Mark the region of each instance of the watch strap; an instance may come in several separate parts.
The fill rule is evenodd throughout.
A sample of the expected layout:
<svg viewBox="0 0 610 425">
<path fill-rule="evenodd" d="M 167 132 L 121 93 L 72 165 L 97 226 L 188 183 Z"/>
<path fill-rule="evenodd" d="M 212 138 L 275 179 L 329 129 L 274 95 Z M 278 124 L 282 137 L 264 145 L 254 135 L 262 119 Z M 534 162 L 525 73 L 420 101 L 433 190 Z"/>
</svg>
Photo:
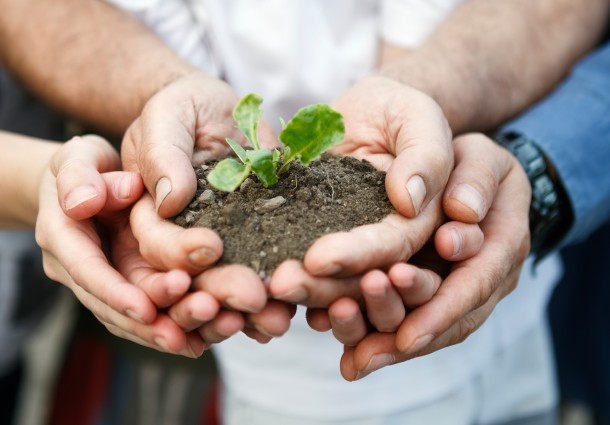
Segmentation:
<svg viewBox="0 0 610 425">
<path fill-rule="evenodd" d="M 573 221 L 573 214 L 570 200 L 561 181 L 552 164 L 533 140 L 513 131 L 499 133 L 494 137 L 496 142 L 511 152 L 517 159 L 525 170 L 531 185 L 532 193 L 529 215 L 531 242 L 531 252 L 535 253 L 538 257 L 542 257 L 555 248 L 568 231 Z"/>
</svg>

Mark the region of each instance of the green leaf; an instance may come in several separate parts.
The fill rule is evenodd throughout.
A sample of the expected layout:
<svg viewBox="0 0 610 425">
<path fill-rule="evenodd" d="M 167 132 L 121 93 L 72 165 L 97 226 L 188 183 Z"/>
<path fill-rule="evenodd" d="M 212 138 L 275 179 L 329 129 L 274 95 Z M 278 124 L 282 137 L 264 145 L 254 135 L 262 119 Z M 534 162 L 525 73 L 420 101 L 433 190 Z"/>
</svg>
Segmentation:
<svg viewBox="0 0 610 425">
<path fill-rule="evenodd" d="M 225 140 L 243 163 L 245 163 L 247 158 L 246 151 L 243 147 L 233 140 L 231 138 L 227 137 Z"/>
<path fill-rule="evenodd" d="M 227 192 L 232 192 L 237 189 L 250 173 L 251 169 L 250 163 L 243 164 L 231 158 L 223 160 L 217 164 L 213 170 L 208 174 L 207 179 L 210 184 L 216 189 Z"/>
<path fill-rule="evenodd" d="M 237 124 L 237 126 L 243 133 L 255 149 L 260 149 L 257 132 L 258 130 L 258 125 L 262 115 L 262 110 L 259 108 L 263 101 L 261 97 L 255 94 L 249 94 L 240 99 L 233 111 L 233 117 Z"/>
<path fill-rule="evenodd" d="M 247 155 L 247 160 L 257 177 L 265 188 L 277 183 L 278 179 L 276 172 L 276 166 L 273 159 L 274 155 L 271 151 L 262 149 L 264 150 L 250 150 L 246 151 Z"/>
<path fill-rule="evenodd" d="M 272 160 L 273 162 L 274 168 L 278 168 L 277 167 L 281 158 L 281 154 L 279 150 L 278 149 L 274 149 L 273 152 Z"/>
<path fill-rule="evenodd" d="M 324 104 L 314 104 L 300 109 L 281 132 L 279 138 L 286 147 L 284 154 L 284 164 L 280 172 L 293 160 L 298 159 L 304 166 L 317 159 L 327 150 L 343 142 L 345 129 L 342 116 L 328 105 Z"/>
</svg>

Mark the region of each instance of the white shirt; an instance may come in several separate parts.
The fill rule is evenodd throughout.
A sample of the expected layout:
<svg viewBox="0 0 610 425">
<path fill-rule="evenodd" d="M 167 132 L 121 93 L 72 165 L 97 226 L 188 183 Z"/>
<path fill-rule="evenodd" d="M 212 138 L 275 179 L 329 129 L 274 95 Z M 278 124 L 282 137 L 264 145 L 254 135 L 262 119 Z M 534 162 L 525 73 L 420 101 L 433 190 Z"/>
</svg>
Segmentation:
<svg viewBox="0 0 610 425">
<path fill-rule="evenodd" d="M 297 109 L 309 103 L 329 102 L 354 82 L 371 72 L 376 62 L 380 39 L 405 47 L 416 47 L 461 0 L 172 0 L 111 0 L 129 10 L 150 26 L 177 52 L 207 72 L 222 77 L 234 87 L 239 95 L 255 92 L 264 98 L 265 119 L 273 125 L 279 117 L 289 119 Z M 531 267 L 526 265 L 520 287 L 500 304 L 490 319 L 465 342 L 430 355 L 379 371 L 358 382 L 347 383 L 340 375 L 338 366 L 343 347 L 329 334 L 316 333 L 308 327 L 300 310 L 286 335 L 266 345 L 260 345 L 240 334 L 214 347 L 226 388 L 239 398 L 262 408 L 291 415 L 328 420 L 379 415 L 433 401 L 460 386 L 463 381 L 478 372 L 478 368 L 493 352 L 510 346 L 510 342 L 541 320 L 548 295 L 560 272 L 557 259 L 551 257 L 538 266 L 536 278 L 530 273 Z"/>
</svg>

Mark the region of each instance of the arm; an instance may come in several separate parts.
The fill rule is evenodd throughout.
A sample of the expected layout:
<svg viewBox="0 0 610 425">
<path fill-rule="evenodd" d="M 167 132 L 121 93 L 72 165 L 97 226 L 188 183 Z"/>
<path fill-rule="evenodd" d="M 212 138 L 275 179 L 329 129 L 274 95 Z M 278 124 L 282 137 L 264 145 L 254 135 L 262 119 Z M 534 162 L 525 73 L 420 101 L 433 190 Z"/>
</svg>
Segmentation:
<svg viewBox="0 0 610 425">
<path fill-rule="evenodd" d="M 585 1 L 563 0 L 524 0 L 496 1 L 475 0 L 463 2 L 421 47 L 399 59 L 383 65 L 380 72 L 423 91 L 433 97 L 442 107 L 454 133 L 491 129 L 521 111 L 547 92 L 564 77 L 569 67 L 598 42 L 608 17 L 610 2 L 603 0 Z"/>
<path fill-rule="evenodd" d="M 102 1 L 96 0 L 89 1 L 67 0 L 49 2 L 42 0 L 28 0 L 20 1 L 0 0 L 0 62 L 28 88 L 44 101 L 62 111 L 105 130 L 121 134 L 139 114 L 145 102 L 161 88 L 180 77 L 193 72 L 194 68 L 177 56 L 141 24 Z"/>
<path fill-rule="evenodd" d="M 506 125 L 503 130 L 517 132 L 531 139 L 543 150 L 555 169 L 570 199 L 574 217 L 573 225 L 562 241 L 556 240 L 561 246 L 584 239 L 610 217 L 610 176 L 607 172 L 607 165 L 610 160 L 610 142 L 608 144 L 610 129 L 610 43 L 606 43 L 603 47 L 577 65 L 568 79 L 543 101 L 512 122 Z"/>
<path fill-rule="evenodd" d="M 54 153 L 61 145 L 28 137 L 0 131 L 0 150 L 2 154 L 0 158 L 0 199 L 6 200 L 0 206 L 0 227 L 11 227 L 32 228 L 36 220 L 38 208 L 38 187 L 44 170 L 48 162 Z"/>
</svg>

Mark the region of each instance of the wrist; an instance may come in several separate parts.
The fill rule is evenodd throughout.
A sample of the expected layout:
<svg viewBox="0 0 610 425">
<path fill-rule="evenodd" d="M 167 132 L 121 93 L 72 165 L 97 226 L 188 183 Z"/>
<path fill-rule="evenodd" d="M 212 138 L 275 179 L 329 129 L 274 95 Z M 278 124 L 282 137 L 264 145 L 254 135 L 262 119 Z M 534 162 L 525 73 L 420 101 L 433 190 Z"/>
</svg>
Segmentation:
<svg viewBox="0 0 610 425">
<path fill-rule="evenodd" d="M 477 87 L 472 86 L 464 87 L 468 82 L 468 78 L 459 78 L 455 71 L 464 67 L 453 66 L 454 70 L 450 72 L 448 58 L 437 58 L 434 52 L 422 49 L 419 50 L 388 63 L 379 70 L 377 74 L 394 80 L 420 91 L 432 98 L 441 108 L 454 134 L 458 134 L 477 129 L 472 120 L 475 115 L 475 105 L 468 101 L 478 97 L 476 93 Z M 457 83 L 461 90 L 454 90 Z M 463 95 L 468 92 L 468 96 Z"/>
<path fill-rule="evenodd" d="M 573 222 L 573 216 L 572 205 L 561 180 L 552 163 L 534 141 L 521 134 L 514 132 L 500 132 L 494 137 L 497 142 L 512 153 L 517 159 L 526 172 L 532 188 L 532 196 L 529 213 L 531 241 L 531 250 L 537 257 L 542 257 L 557 247 L 559 243 L 567 233 Z"/>
</svg>

